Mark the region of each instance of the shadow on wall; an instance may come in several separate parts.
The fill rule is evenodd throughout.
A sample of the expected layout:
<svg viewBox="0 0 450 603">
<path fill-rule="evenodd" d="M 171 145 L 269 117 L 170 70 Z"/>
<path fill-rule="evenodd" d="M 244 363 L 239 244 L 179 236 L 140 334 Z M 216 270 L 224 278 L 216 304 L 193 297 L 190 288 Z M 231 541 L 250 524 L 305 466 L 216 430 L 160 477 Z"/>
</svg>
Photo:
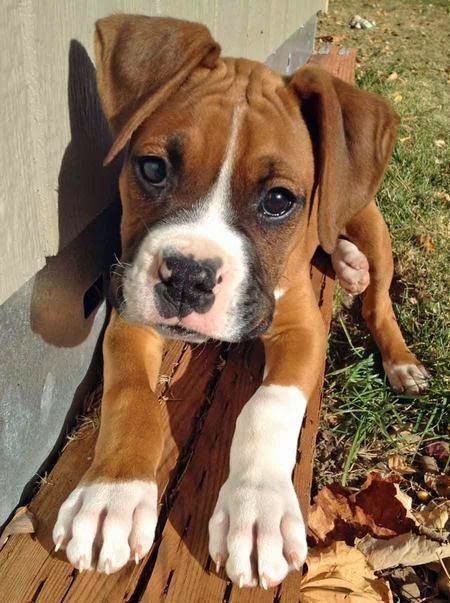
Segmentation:
<svg viewBox="0 0 450 603">
<path fill-rule="evenodd" d="M 106 316 L 102 303 L 110 265 L 119 250 L 120 205 L 117 184 L 119 163 L 104 169 L 102 162 L 109 148 L 111 137 L 106 120 L 102 112 L 96 86 L 95 69 L 84 47 L 77 40 L 70 43 L 68 92 L 71 138 L 62 158 L 58 186 L 59 251 L 56 256 L 47 258 L 45 267 L 0 309 L 0 319 L 5 328 L 0 330 L 0 342 L 2 349 L 15 351 L 6 357 L 0 372 L 0 455 L 4 470 L 0 478 L 0 524 L 21 497 L 22 502 L 30 497 L 37 475 L 47 470 L 54 460 L 67 430 L 83 407 L 87 394 L 100 382 L 102 325 Z"/>
<path fill-rule="evenodd" d="M 95 69 L 84 47 L 76 39 L 70 43 L 68 93 L 71 139 L 63 156 L 58 182 L 59 254 L 47 259 L 46 267 L 36 276 L 31 313 L 32 329 L 50 344 L 65 347 L 77 346 L 89 336 L 95 311 L 103 296 L 104 275 L 119 249 L 119 234 L 120 208 L 117 181 L 120 166 L 118 161 L 106 169 L 102 164 L 111 144 L 111 136 L 107 122 L 103 114 L 96 86 Z M 82 225 L 90 223 L 83 231 Z M 112 206 L 107 205 L 114 199 Z"/>
</svg>

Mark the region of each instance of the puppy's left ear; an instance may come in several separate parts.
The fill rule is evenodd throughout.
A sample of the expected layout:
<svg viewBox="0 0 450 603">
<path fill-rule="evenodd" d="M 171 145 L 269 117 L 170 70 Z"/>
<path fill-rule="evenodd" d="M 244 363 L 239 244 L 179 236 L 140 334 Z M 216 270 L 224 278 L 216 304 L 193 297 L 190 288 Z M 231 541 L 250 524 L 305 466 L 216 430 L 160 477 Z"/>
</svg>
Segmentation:
<svg viewBox="0 0 450 603">
<path fill-rule="evenodd" d="M 117 14 L 96 21 L 95 50 L 98 88 L 103 108 L 115 138 L 104 164 L 108 164 L 121 151 L 140 124 L 177 90 L 198 66 L 210 68 L 214 67 L 220 54 L 220 48 L 204 25 L 176 19 Z"/>
<path fill-rule="evenodd" d="M 321 246 L 328 254 L 333 251 L 340 233 L 353 216 L 366 206 L 373 198 L 380 184 L 394 145 L 399 118 L 383 98 L 361 90 L 331 75 L 318 67 L 308 66 L 302 68 L 293 75 L 290 84 L 300 100 L 300 109 L 310 132 L 315 156 L 319 203 L 318 212 L 318 233 Z"/>
</svg>

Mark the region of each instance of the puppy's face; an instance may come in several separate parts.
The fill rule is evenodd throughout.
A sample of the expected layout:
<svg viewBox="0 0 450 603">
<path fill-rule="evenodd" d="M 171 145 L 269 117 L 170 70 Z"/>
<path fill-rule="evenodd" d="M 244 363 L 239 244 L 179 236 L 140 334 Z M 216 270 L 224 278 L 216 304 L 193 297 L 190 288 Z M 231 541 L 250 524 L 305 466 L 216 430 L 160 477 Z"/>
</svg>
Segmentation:
<svg viewBox="0 0 450 603">
<path fill-rule="evenodd" d="M 230 342 L 257 336 L 270 326 L 274 308 L 276 286 L 294 242 L 304 233 L 314 176 L 313 155 L 309 133 L 300 116 L 298 103 L 281 78 L 262 65 L 245 61 L 225 60 L 216 70 L 200 69 L 135 132 L 129 144 L 120 180 L 120 188 L 123 207 L 122 234 L 123 255 L 121 265 L 113 278 L 113 301 L 126 320 L 152 326 L 166 336 L 198 342 L 211 338 Z"/>
</svg>

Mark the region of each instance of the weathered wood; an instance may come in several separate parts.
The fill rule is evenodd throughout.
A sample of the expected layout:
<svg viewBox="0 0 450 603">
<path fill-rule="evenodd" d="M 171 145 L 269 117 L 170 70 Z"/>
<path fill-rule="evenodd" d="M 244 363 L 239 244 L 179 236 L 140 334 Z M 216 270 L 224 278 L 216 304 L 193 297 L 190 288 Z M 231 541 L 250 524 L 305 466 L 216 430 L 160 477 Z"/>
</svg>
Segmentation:
<svg viewBox="0 0 450 603">
<path fill-rule="evenodd" d="M 158 477 L 161 500 L 156 542 L 150 554 L 137 566 L 131 563 L 121 571 L 109 577 L 92 572 L 79 573 L 68 564 L 63 553 L 54 554 L 51 533 L 59 506 L 76 484 L 91 461 L 97 435 L 95 422 L 87 423 L 65 449 L 55 467 L 29 506 L 39 523 L 36 535 L 12 536 L 0 553 L 0 600 L 10 603 L 39 602 L 115 603 L 130 601 L 190 603 L 202 602 L 262 603 L 275 601 L 279 603 L 298 602 L 300 574 L 294 571 L 277 589 L 238 589 L 228 581 L 223 570 L 217 575 L 208 554 L 207 527 L 220 487 L 227 475 L 229 450 L 237 414 L 261 381 L 263 363 L 262 345 L 256 342 L 228 347 L 207 346 L 195 349 L 181 343 L 172 344 L 165 355 L 159 392 L 165 433 L 165 451 Z M 298 450 L 298 460 L 294 475 L 294 482 L 305 518 L 308 512 L 315 441 L 319 422 L 321 381 L 308 405 Z M 327 255 L 317 252 L 310 275 L 327 329 L 331 318 L 334 280 Z M 315 55 L 310 61 L 349 81 L 353 81 L 355 53 L 343 54 L 332 48 L 328 54 Z"/>
</svg>

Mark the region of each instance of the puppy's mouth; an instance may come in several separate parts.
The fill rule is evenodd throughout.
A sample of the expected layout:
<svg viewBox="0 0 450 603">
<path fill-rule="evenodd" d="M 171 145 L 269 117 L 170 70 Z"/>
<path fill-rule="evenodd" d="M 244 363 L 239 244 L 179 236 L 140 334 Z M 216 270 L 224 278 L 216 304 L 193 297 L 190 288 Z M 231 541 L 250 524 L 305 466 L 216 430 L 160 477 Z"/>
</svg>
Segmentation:
<svg viewBox="0 0 450 603">
<path fill-rule="evenodd" d="M 168 338 L 181 340 L 192 343 L 203 343 L 207 341 L 208 337 L 196 331 L 188 329 L 180 325 L 155 324 L 153 326 L 159 333 Z"/>
</svg>

